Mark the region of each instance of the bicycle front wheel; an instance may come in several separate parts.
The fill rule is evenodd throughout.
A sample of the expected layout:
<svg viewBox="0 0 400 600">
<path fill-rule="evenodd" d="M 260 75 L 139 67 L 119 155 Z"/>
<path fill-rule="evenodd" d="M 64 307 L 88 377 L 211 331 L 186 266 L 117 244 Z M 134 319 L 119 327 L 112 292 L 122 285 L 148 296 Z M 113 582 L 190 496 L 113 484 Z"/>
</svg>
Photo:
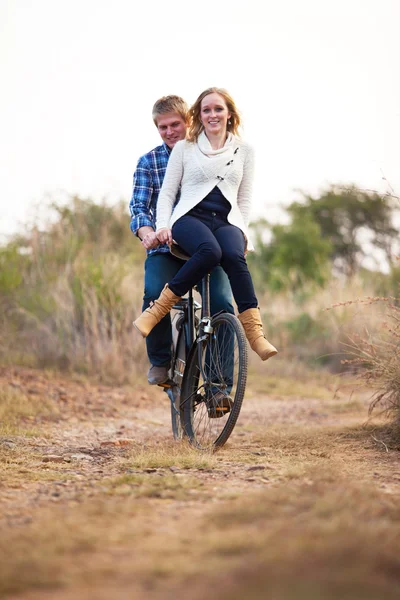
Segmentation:
<svg viewBox="0 0 400 600">
<path fill-rule="evenodd" d="M 245 392 L 248 360 L 246 340 L 242 325 L 234 315 L 223 313 L 212 318 L 211 324 L 213 331 L 204 341 L 197 342 L 193 347 L 187 361 L 181 391 L 181 405 L 183 409 L 184 427 L 191 443 L 199 449 L 215 450 L 225 444 L 233 430 L 239 415 Z"/>
</svg>

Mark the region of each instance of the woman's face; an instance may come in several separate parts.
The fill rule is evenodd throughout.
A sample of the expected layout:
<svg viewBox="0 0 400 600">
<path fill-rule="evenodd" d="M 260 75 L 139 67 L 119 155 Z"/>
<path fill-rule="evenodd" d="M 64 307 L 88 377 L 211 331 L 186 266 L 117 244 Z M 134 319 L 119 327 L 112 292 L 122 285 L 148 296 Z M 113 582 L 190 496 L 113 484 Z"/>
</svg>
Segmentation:
<svg viewBox="0 0 400 600">
<path fill-rule="evenodd" d="M 211 93 L 204 97 L 201 103 L 200 115 L 200 119 L 204 128 L 206 135 L 216 135 L 226 133 L 227 127 L 227 122 L 231 116 L 225 101 L 221 95 L 217 93 Z"/>
</svg>

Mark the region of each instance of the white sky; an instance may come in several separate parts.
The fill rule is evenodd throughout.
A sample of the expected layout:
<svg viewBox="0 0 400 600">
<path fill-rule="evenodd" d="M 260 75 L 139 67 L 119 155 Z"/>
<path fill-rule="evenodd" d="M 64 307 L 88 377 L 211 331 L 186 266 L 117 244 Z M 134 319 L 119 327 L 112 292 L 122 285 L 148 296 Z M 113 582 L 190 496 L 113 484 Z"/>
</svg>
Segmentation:
<svg viewBox="0 0 400 600">
<path fill-rule="evenodd" d="M 151 118 L 151 107 L 158 97 L 175 92 L 191 103 L 204 88 L 214 85 L 229 89 L 244 117 L 244 137 L 255 146 L 257 163 L 253 218 L 263 215 L 275 222 L 285 217 L 280 207 L 296 198 L 296 188 L 314 193 L 329 183 L 353 182 L 365 188 L 387 191 L 389 184 L 400 194 L 399 145 L 400 135 L 400 0 L 217 0 L 203 3 L 186 0 L 156 0 L 144 2 L 129 0 L 0 0 L 0 234 L 14 232 L 32 217 L 34 205 L 69 193 L 100 200 L 130 199 L 132 176 L 138 157 L 160 142 Z"/>
</svg>

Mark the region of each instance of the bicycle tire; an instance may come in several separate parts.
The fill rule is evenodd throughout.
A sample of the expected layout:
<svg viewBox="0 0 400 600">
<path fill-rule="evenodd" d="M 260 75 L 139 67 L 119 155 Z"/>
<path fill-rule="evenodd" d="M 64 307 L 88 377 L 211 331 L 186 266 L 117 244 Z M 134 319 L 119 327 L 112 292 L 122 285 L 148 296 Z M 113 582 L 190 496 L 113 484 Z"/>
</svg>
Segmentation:
<svg viewBox="0 0 400 600">
<path fill-rule="evenodd" d="M 185 326 L 182 326 L 183 320 L 183 315 L 177 318 L 181 320 L 179 327 L 178 334 L 175 348 L 173 348 L 172 363 L 171 378 L 174 384 L 171 390 L 172 398 L 170 395 L 171 405 L 171 418 L 172 430 L 174 439 L 178 440 L 184 438 L 184 428 L 182 427 L 183 419 L 183 412 L 180 407 L 180 402 L 182 381 L 186 364 L 186 330 Z"/>
<path fill-rule="evenodd" d="M 190 351 L 187 361 L 181 389 L 181 407 L 183 411 L 184 430 L 191 444 L 197 448 L 214 451 L 223 446 L 231 435 L 239 415 L 244 397 L 247 379 L 248 359 L 247 343 L 242 325 L 236 316 L 227 313 L 221 313 L 213 317 L 211 321 L 213 332 L 203 341 L 197 340 Z M 230 410 L 224 412 L 228 403 Z"/>
</svg>

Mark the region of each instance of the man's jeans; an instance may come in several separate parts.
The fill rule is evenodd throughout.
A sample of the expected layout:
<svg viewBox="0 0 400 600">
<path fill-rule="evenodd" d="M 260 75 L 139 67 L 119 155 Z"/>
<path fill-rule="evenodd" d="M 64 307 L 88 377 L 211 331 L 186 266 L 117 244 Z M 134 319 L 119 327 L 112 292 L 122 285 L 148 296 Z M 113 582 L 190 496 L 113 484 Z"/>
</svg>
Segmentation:
<svg viewBox="0 0 400 600">
<path fill-rule="evenodd" d="M 168 253 L 159 253 L 148 256 L 145 262 L 143 310 L 149 307 L 150 303 L 158 298 L 166 283 L 172 280 L 175 275 L 185 262 Z M 169 365 L 171 358 L 172 332 L 170 315 L 168 314 L 156 325 L 146 339 L 147 352 L 150 363 L 157 366 Z M 228 278 L 221 266 L 216 266 L 211 273 L 210 282 L 211 315 L 223 310 L 234 315 L 234 309 L 232 303 L 232 294 Z"/>
</svg>

